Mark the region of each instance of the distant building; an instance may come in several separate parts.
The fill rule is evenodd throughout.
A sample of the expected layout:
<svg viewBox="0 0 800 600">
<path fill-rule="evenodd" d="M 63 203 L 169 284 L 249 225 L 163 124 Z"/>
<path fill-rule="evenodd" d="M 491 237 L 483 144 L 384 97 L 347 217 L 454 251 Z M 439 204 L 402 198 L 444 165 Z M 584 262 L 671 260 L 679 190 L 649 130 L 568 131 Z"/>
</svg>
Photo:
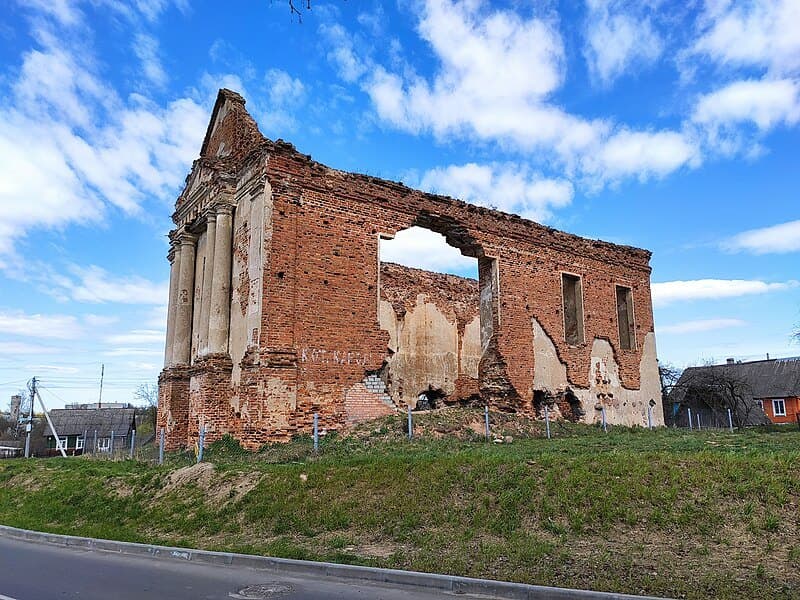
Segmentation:
<svg viewBox="0 0 800 600">
<path fill-rule="evenodd" d="M 48 412 L 63 446 L 69 455 L 97 452 L 108 452 L 130 447 L 132 433 L 135 428 L 135 409 L 131 408 L 76 408 L 54 409 Z M 56 441 L 48 425 L 43 433 L 47 440 L 48 454 L 53 455 L 58 454 Z"/>
<path fill-rule="evenodd" d="M 694 420 L 699 413 L 702 424 L 712 426 L 727 426 L 727 408 L 732 407 L 735 424 L 753 425 L 771 422 L 776 423 L 795 423 L 800 413 L 800 357 L 789 358 L 739 362 L 729 359 L 725 364 L 686 368 L 670 395 L 672 414 L 668 421 L 679 426 L 688 426 L 688 409 L 692 410 Z"/>
</svg>

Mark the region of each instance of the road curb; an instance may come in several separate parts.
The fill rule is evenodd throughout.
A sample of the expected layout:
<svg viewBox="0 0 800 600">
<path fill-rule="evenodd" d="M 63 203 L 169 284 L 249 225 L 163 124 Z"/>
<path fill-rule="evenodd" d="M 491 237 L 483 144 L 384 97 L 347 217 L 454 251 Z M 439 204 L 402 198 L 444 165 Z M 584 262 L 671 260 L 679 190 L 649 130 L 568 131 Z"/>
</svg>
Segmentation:
<svg viewBox="0 0 800 600">
<path fill-rule="evenodd" d="M 364 581 L 445 591 L 457 594 L 472 594 L 512 600 L 664 600 L 651 597 L 558 588 L 437 574 L 349 565 L 180 548 L 81 537 L 40 532 L 0 525 L 0 536 L 13 539 L 79 549 L 146 557 L 157 560 L 169 560 L 225 566 L 243 567 L 289 575 L 303 575 L 330 578 L 345 581 Z"/>
</svg>

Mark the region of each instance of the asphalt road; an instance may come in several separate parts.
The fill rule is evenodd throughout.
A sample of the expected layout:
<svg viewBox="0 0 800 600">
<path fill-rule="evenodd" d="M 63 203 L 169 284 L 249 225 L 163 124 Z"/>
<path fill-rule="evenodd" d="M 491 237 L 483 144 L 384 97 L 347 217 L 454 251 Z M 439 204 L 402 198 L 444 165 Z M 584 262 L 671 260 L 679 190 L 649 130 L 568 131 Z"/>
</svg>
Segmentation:
<svg viewBox="0 0 800 600">
<path fill-rule="evenodd" d="M 253 569 L 196 564 L 66 548 L 0 538 L 0 600 L 43 600 L 67 598 L 79 598 L 83 600 L 128 600 L 150 598 L 169 600 L 217 600 L 235 598 L 269 598 L 307 600 L 325 599 L 438 600 L 455 598 L 451 594 L 367 583 L 341 583 L 330 580 L 280 575 Z M 263 586 L 248 590 L 248 586 Z M 458 598 L 471 598 L 460 594 Z"/>
</svg>

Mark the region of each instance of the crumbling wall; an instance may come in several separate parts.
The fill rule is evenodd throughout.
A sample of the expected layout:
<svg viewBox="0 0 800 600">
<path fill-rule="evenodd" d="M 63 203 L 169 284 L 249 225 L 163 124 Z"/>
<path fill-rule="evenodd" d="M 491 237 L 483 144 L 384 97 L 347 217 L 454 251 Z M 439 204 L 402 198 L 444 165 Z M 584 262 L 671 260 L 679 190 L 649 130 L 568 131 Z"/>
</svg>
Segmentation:
<svg viewBox="0 0 800 600">
<path fill-rule="evenodd" d="M 405 267 L 389 263 L 382 263 L 380 274 L 380 294 L 379 317 L 381 328 L 389 333 L 387 364 L 385 377 L 390 396 L 398 406 L 417 407 L 421 394 L 428 397 L 422 402 L 427 406 L 468 401 L 478 388 L 478 366 L 481 354 L 478 307 L 479 301 L 478 282 L 470 279 Z"/>
<path fill-rule="evenodd" d="M 581 406 L 570 411 L 591 422 L 600 393 L 611 422 L 642 423 L 643 406 L 652 398 L 660 404 L 650 292 L 650 254 L 644 250 L 581 238 L 510 215 L 411 189 L 397 183 L 331 169 L 296 151 L 292 145 L 261 138 L 238 95 L 222 91 L 199 159 L 178 202 L 174 219 L 179 228 L 192 227 L 221 190 L 235 189 L 234 242 L 229 380 L 219 368 L 215 393 L 225 401 L 194 405 L 196 410 L 216 412 L 213 421 L 251 446 L 309 431 L 315 412 L 324 427 L 334 428 L 388 407 L 382 392 L 369 389 L 372 375 L 385 378 L 391 400 L 410 403 L 420 391 L 418 380 L 394 389 L 390 373 L 419 368 L 419 360 L 396 360 L 401 348 L 419 347 L 420 337 L 434 331 L 433 344 L 425 347 L 441 357 L 442 391 L 458 396 L 480 394 L 482 400 L 506 410 L 534 413 L 548 391 L 569 388 Z M 407 289 L 403 298 L 382 297 L 378 242 L 414 225 L 443 234 L 448 243 L 479 262 L 477 319 L 445 305 L 433 293 L 419 294 Z M 561 277 L 563 272 L 581 277 L 584 342 L 573 344 L 566 342 Z M 632 349 L 620 347 L 615 287 L 630 287 L 635 318 Z M 165 384 L 162 422 L 168 418 L 172 406 L 188 406 L 188 381 L 185 400 L 178 400 L 180 369 L 169 368 L 162 374 Z M 243 189 L 262 193 L 260 220 Z M 192 377 L 202 377 L 205 365 L 194 364 Z M 421 371 L 431 369 L 423 360 Z M 652 411 L 660 419 L 660 407 Z"/>
</svg>

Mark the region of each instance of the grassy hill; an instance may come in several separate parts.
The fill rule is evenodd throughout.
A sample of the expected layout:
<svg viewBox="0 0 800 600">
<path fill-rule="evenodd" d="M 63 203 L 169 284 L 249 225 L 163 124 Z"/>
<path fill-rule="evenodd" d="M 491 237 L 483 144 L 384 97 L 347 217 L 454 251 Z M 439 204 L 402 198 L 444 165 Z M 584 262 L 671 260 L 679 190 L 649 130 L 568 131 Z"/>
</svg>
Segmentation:
<svg viewBox="0 0 800 600">
<path fill-rule="evenodd" d="M 479 434 L 483 413 L 461 410 L 418 416 L 415 441 L 405 441 L 401 416 L 367 424 L 347 437 L 325 436 L 319 456 L 313 456 L 308 438 L 270 447 L 250 456 L 228 440 L 218 443 L 207 452 L 208 463 L 193 465 L 189 456 L 171 456 L 163 467 L 136 461 L 115 462 L 89 459 L 0 460 L 0 522 L 19 527 L 124 540 L 373 565 L 551 585 L 690 598 L 800 598 L 800 546 L 798 506 L 800 499 L 800 432 L 794 430 L 736 433 L 657 431 L 615 428 L 607 434 L 588 426 L 556 425 L 553 440 L 543 439 L 540 425 L 492 414 L 494 433 L 512 435 L 510 443 L 485 443 Z"/>
</svg>

